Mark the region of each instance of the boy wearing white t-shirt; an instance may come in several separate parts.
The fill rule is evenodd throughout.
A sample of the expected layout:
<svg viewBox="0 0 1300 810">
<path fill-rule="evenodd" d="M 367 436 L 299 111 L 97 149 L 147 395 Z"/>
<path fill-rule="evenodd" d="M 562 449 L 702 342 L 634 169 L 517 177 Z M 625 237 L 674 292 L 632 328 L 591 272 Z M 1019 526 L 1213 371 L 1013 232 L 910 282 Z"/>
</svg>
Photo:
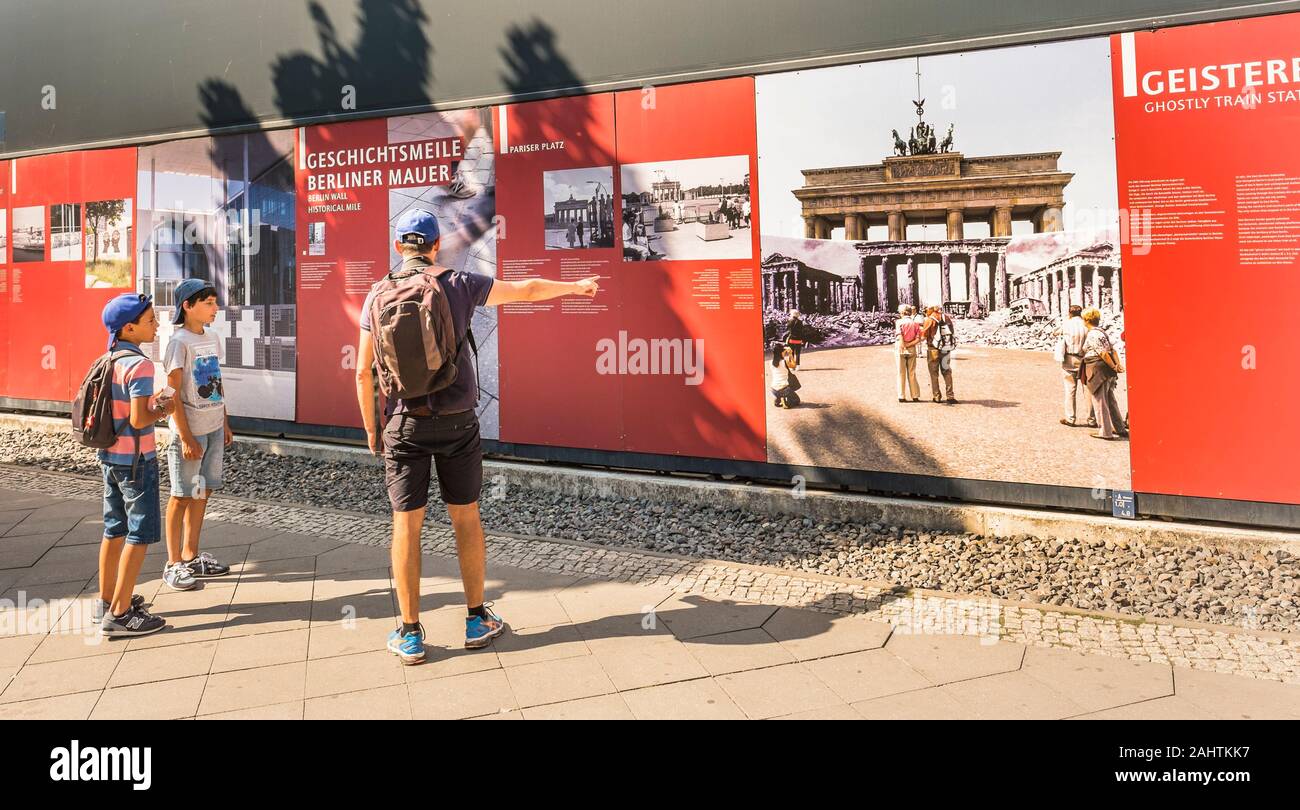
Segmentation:
<svg viewBox="0 0 1300 810">
<path fill-rule="evenodd" d="M 215 289 L 202 279 L 185 279 L 176 289 L 177 306 L 174 321 L 179 327 L 169 339 L 163 362 L 170 386 L 178 391 L 181 405 L 170 418 L 172 438 L 168 453 L 171 493 L 166 516 L 168 558 L 163 577 L 165 584 L 176 590 L 189 590 L 197 584 L 196 580 L 227 575 L 230 568 L 218 562 L 211 554 L 199 551 L 199 540 L 209 492 L 222 486 L 224 449 L 233 439 L 227 419 L 219 358 L 220 350 L 219 337 L 204 328 L 214 322 L 218 309 Z"/>
</svg>

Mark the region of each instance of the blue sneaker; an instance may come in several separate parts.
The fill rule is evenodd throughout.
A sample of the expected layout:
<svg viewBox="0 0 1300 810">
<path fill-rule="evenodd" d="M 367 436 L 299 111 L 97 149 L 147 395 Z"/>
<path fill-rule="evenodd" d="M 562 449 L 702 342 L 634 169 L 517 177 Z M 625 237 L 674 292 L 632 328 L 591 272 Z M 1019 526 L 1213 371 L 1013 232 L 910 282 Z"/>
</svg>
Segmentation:
<svg viewBox="0 0 1300 810">
<path fill-rule="evenodd" d="M 387 649 L 397 655 L 403 664 L 410 665 L 422 663 L 425 659 L 424 636 L 424 629 L 421 624 L 417 624 L 418 631 L 403 635 L 400 627 L 396 629 L 388 636 Z"/>
<path fill-rule="evenodd" d="M 466 622 L 466 637 L 464 646 L 471 649 L 484 647 L 490 644 L 493 639 L 503 633 L 506 627 L 503 621 L 491 609 L 491 603 L 484 603 L 483 607 L 489 618 L 484 619 L 477 616 L 467 617 Z"/>
</svg>

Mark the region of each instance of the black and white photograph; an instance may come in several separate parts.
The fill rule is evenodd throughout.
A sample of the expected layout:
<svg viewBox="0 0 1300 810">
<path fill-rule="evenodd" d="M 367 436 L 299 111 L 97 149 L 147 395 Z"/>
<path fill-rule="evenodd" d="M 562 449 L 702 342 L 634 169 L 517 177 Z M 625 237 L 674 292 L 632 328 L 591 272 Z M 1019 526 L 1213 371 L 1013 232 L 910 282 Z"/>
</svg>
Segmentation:
<svg viewBox="0 0 1300 810">
<path fill-rule="evenodd" d="M 47 234 L 46 210 L 43 206 L 13 208 L 12 240 L 13 260 L 16 263 L 45 261 Z"/>
<path fill-rule="evenodd" d="M 750 181 L 748 156 L 732 156 L 623 165 L 620 170 L 623 209 L 621 226 L 625 261 L 747 259 L 752 257 Z"/>
<path fill-rule="evenodd" d="M 7 213 L 6 209 L 0 208 L 0 264 L 6 263 L 8 259 L 8 240 Z"/>
<path fill-rule="evenodd" d="M 326 223 L 322 222 L 313 222 L 308 224 L 308 254 L 312 256 L 323 256 L 326 252 L 325 235 Z"/>
<path fill-rule="evenodd" d="M 607 166 L 543 172 L 544 226 L 546 250 L 566 250 L 615 247 L 615 205 L 613 195 L 613 167 Z"/>
</svg>

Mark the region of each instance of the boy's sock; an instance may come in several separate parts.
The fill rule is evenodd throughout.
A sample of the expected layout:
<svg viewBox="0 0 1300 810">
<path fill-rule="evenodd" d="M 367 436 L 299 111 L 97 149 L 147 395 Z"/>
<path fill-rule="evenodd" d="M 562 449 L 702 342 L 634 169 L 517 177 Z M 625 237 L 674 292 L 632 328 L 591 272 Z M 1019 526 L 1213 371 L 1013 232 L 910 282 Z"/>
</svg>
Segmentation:
<svg viewBox="0 0 1300 810">
<path fill-rule="evenodd" d="M 409 623 L 403 622 L 401 628 L 401 635 L 405 636 L 406 635 L 419 632 L 419 623 Z"/>
<path fill-rule="evenodd" d="M 487 620 L 489 617 L 485 608 L 481 603 L 479 606 L 468 609 L 468 614 L 467 618 L 472 618 L 476 616 L 481 619 Z"/>
</svg>

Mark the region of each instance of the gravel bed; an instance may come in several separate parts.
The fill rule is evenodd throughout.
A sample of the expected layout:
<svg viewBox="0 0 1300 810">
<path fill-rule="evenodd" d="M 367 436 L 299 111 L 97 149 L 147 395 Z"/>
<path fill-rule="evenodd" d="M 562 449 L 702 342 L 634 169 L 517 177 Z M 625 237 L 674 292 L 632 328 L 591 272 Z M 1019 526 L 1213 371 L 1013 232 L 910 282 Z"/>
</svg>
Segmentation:
<svg viewBox="0 0 1300 810">
<path fill-rule="evenodd" d="M 649 500 L 569 496 L 515 487 L 502 498 L 489 481 L 480 507 L 488 530 L 585 541 L 596 544 L 775 566 L 797 571 L 887 582 L 897 585 L 1160 618 L 1179 618 L 1247 628 L 1292 631 L 1300 621 L 1300 558 L 1281 549 L 1259 552 L 1186 545 L 1173 546 L 1095 540 L 1062 542 L 1025 535 L 995 538 L 886 525 L 815 521 L 804 517 L 774 518 L 737 509 L 680 506 Z M 380 468 L 361 464 L 277 456 L 237 444 L 228 451 L 224 494 L 386 515 L 388 507 Z M 94 454 L 64 436 L 0 427 L 0 463 L 24 464 L 52 471 L 98 475 Z M 166 463 L 162 464 L 163 487 L 167 486 Z"/>
</svg>

